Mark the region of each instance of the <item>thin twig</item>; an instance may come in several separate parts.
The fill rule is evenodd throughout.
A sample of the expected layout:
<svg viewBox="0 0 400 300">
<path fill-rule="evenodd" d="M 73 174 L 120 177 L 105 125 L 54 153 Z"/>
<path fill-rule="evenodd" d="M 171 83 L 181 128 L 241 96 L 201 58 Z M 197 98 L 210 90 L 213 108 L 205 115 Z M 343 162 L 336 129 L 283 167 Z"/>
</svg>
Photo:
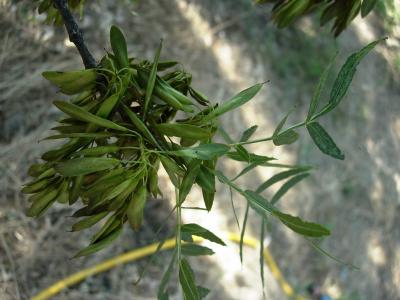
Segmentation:
<svg viewBox="0 0 400 300">
<path fill-rule="evenodd" d="M 76 47 L 79 52 L 86 69 L 95 68 L 96 66 L 96 62 L 92 55 L 84 43 L 83 34 L 71 13 L 68 7 L 67 0 L 53 0 L 53 3 L 60 13 L 62 17 L 71 42 L 75 44 Z"/>
</svg>

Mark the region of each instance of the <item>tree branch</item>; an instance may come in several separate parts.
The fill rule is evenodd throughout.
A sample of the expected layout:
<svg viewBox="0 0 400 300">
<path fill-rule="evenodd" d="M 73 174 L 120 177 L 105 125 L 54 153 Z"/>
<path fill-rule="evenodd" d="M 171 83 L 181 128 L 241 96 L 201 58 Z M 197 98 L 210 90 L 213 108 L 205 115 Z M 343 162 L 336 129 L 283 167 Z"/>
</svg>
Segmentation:
<svg viewBox="0 0 400 300">
<path fill-rule="evenodd" d="M 53 3 L 60 13 L 62 17 L 71 42 L 75 44 L 76 47 L 79 52 L 86 69 L 95 68 L 96 66 L 96 62 L 92 55 L 89 51 L 84 42 L 83 34 L 71 13 L 68 7 L 67 0 L 53 0 Z"/>
</svg>

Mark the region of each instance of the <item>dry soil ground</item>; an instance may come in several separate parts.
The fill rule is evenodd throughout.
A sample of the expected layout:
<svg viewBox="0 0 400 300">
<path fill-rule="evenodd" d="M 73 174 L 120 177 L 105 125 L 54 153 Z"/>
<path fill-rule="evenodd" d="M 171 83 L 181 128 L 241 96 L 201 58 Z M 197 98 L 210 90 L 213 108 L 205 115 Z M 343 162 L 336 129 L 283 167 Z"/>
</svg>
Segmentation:
<svg viewBox="0 0 400 300">
<path fill-rule="evenodd" d="M 148 0 L 135 3 L 121 0 L 89 3 L 85 10 L 86 15 L 81 22 L 90 48 L 98 59 L 108 47 L 108 31 L 111 24 L 116 24 L 125 30 L 129 43 L 129 50 L 137 56 L 151 58 L 160 38 L 164 38 L 163 57 L 178 60 L 193 74 L 194 84 L 214 101 L 223 101 L 238 91 L 257 82 L 271 80 L 256 99 L 223 120 L 223 126 L 233 137 L 238 137 L 243 130 L 254 124 L 259 125 L 258 137 L 269 135 L 285 113 L 295 107 L 290 119 L 293 123 L 303 118 L 319 75 L 336 50 L 341 50 L 336 62 L 335 72 L 350 53 L 376 38 L 389 35 L 390 39 L 376 48 L 361 64 L 346 98 L 335 112 L 323 118 L 322 122 L 346 154 L 345 162 L 334 160 L 321 154 L 303 130 L 299 142 L 291 146 L 277 148 L 269 144 L 251 148 L 257 152 L 279 157 L 282 162 L 314 165 L 315 169 L 312 176 L 286 195 L 279 205 L 284 210 L 325 224 L 331 228 L 333 235 L 322 242 L 321 246 L 337 257 L 361 267 L 354 271 L 317 253 L 301 238 L 274 222 L 268 234 L 269 248 L 289 282 L 303 295 L 308 283 L 317 282 L 335 299 L 400 299 L 400 159 L 399 25 L 387 27 L 383 15 L 373 14 L 364 20 L 359 19 L 335 41 L 327 28 L 321 29 L 313 18 L 304 18 L 285 30 L 277 30 L 268 20 L 268 9 L 252 6 L 251 1 L 173 0 Z M 80 61 L 74 48 L 67 42 L 64 30 L 43 25 L 29 9 L 26 3 L 1 0 L 0 8 L 0 300 L 26 299 L 60 278 L 117 254 L 152 241 L 154 231 L 167 214 L 172 195 L 170 186 L 164 181 L 165 199 L 151 200 L 144 231 L 136 235 L 127 230 L 115 245 L 91 257 L 71 260 L 71 255 L 87 243 L 90 233 L 68 234 L 72 209 L 57 205 L 45 216 L 37 220 L 26 218 L 24 211 L 28 205 L 24 196 L 19 192 L 21 184 L 27 181 L 26 170 L 50 144 L 36 142 L 46 136 L 59 115 L 50 102 L 59 95 L 40 75 L 45 69 L 64 70 L 80 68 Z M 217 248 L 215 258 L 192 260 L 200 283 L 213 289 L 207 299 L 263 299 L 263 294 L 258 272 L 258 251 L 246 250 L 244 266 L 240 266 L 237 246 L 231 244 L 228 250 Z M 168 253 L 160 256 L 139 285 L 133 285 L 144 262 L 128 264 L 91 278 L 59 294 L 55 299 L 153 299 Z M 219 231 L 237 231 L 227 189 L 219 188 L 215 212 L 208 216 L 203 213 L 187 213 L 184 220 L 196 220 Z M 254 188 L 277 170 L 264 169 L 251 174 L 239 182 L 244 186 Z M 270 299 L 286 299 L 270 273 L 266 270 L 265 298 Z M 251 213 L 249 234 L 258 235 L 259 217 Z M 220 168 L 232 176 L 240 170 L 240 166 L 221 163 Z M 244 213 L 245 201 L 235 196 L 234 201 L 240 219 Z M 196 189 L 191 197 L 195 203 L 200 195 Z M 181 299 L 179 290 L 173 289 L 174 299 Z M 172 231 L 167 225 L 164 236 Z"/>
</svg>

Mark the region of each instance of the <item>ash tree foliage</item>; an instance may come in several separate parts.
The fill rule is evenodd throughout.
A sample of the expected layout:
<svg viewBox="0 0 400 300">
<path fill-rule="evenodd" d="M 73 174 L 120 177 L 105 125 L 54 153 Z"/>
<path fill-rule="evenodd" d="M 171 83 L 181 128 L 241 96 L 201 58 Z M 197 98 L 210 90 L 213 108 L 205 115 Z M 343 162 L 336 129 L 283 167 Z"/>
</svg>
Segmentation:
<svg viewBox="0 0 400 300">
<path fill-rule="evenodd" d="M 299 130 L 304 126 L 317 147 L 325 154 L 340 160 L 344 160 L 344 154 L 318 120 L 337 107 L 345 95 L 360 62 L 381 40 L 375 41 L 350 56 L 341 68 L 332 86 L 328 101 L 321 101 L 321 94 L 334 59 L 322 74 L 311 99 L 308 113 L 300 123 L 290 126 L 286 126 L 289 115 L 285 116 L 270 136 L 258 139 L 251 139 L 257 128 L 256 124 L 245 130 L 238 141 L 233 141 L 220 126 L 219 117 L 246 104 L 264 87 L 264 83 L 258 83 L 215 105 L 192 85 L 192 75 L 184 70 L 176 61 L 159 59 L 162 49 L 161 41 L 151 60 L 130 56 L 125 36 L 119 27 L 112 26 L 110 30 L 111 52 L 106 52 L 97 64 L 85 46 L 82 35 L 70 12 L 68 4 L 73 8 L 79 7 L 84 1 L 44 0 L 39 3 L 39 11 L 48 13 L 49 20 L 59 23 L 64 22 L 71 40 L 76 44 L 86 68 L 73 71 L 48 71 L 43 73 L 44 77 L 59 88 L 60 92 L 71 97 L 67 101 L 55 100 L 54 105 L 64 114 L 46 140 L 63 140 L 64 144 L 43 154 L 42 161 L 31 166 L 27 173 L 34 178 L 21 190 L 30 195 L 28 199 L 31 205 L 27 212 L 27 216 L 40 217 L 56 202 L 67 205 L 79 203 L 80 207 L 72 216 L 79 220 L 72 226 L 72 231 L 82 231 L 103 220 L 100 230 L 91 238 L 87 247 L 76 253 L 74 257 L 90 255 L 108 246 L 118 238 L 124 227 L 131 227 L 135 232 L 140 230 L 148 197 L 163 195 L 158 186 L 158 170 L 163 166 L 176 190 L 176 200 L 170 214 L 176 216 L 175 238 L 176 244 L 171 260 L 160 283 L 158 299 L 168 299 L 168 284 L 170 276 L 174 269 L 178 270 L 180 284 L 186 299 L 202 299 L 209 291 L 195 283 L 195 275 L 186 257 L 213 254 L 211 249 L 194 243 L 193 236 L 200 237 L 225 247 L 224 241 L 206 228 L 194 223 L 182 223 L 181 210 L 192 208 L 184 205 L 194 184 L 202 190 L 204 210 L 211 211 L 214 202 L 217 182 L 224 184 L 241 196 L 248 203 L 241 231 L 240 256 L 242 260 L 243 238 L 250 208 L 256 211 L 262 220 L 260 242 L 264 239 L 265 223 L 274 218 L 291 230 L 307 238 L 321 238 L 329 235 L 330 231 L 322 225 L 307 221 L 282 211 L 276 206 L 287 191 L 310 174 L 311 167 L 277 163 L 277 159 L 262 153 L 252 153 L 245 147 L 250 144 L 272 142 L 276 147 L 293 143 L 299 138 Z M 283 169 L 263 183 L 255 190 L 250 190 L 238 185 L 235 180 L 258 167 L 278 168 Z M 243 170 L 231 179 L 217 168 L 217 162 L 221 157 L 243 163 Z M 268 200 L 262 194 L 273 185 L 283 182 L 280 189 Z M 215 142 L 214 137 L 219 131 L 224 138 L 224 143 Z M 312 243 L 313 247 L 323 252 L 316 243 Z M 164 242 L 160 241 L 158 251 Z M 260 266 L 263 275 L 263 262 Z"/>
<path fill-rule="evenodd" d="M 354 18 L 358 16 L 360 12 L 362 17 L 367 16 L 375 6 L 378 0 L 256 0 L 257 4 L 273 3 L 272 16 L 273 21 L 281 28 L 286 26 L 293 22 L 298 17 L 311 12 L 320 12 L 320 22 L 322 26 L 333 20 L 332 30 L 337 37 L 351 22 Z"/>
</svg>

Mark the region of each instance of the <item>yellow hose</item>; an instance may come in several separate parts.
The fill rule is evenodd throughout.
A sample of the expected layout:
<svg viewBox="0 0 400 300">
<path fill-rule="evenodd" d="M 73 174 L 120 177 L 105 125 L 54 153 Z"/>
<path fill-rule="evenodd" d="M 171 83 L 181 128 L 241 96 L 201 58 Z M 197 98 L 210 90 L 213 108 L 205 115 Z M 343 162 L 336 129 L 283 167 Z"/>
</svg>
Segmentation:
<svg viewBox="0 0 400 300">
<path fill-rule="evenodd" d="M 55 283 L 30 299 L 33 300 L 46 300 L 55 295 L 61 292 L 61 290 L 78 283 L 88 277 L 108 270 L 116 266 L 148 256 L 156 252 L 159 243 L 155 243 L 150 245 L 134 250 L 107 260 L 92 267 L 83 270 L 69 276 Z M 296 295 L 293 289 L 283 276 L 268 249 L 265 247 L 263 254 L 266 263 L 272 274 L 286 295 L 291 298 L 297 300 L 305 300 L 304 297 Z M 260 244 L 257 240 L 251 237 L 245 237 L 243 241 L 244 244 L 253 248 L 255 248 Z M 166 240 L 161 250 L 167 250 L 175 247 L 175 238 Z M 239 243 L 241 238 L 238 234 L 230 233 L 227 236 L 229 240 Z M 204 241 L 201 238 L 193 237 L 195 242 Z"/>
</svg>

